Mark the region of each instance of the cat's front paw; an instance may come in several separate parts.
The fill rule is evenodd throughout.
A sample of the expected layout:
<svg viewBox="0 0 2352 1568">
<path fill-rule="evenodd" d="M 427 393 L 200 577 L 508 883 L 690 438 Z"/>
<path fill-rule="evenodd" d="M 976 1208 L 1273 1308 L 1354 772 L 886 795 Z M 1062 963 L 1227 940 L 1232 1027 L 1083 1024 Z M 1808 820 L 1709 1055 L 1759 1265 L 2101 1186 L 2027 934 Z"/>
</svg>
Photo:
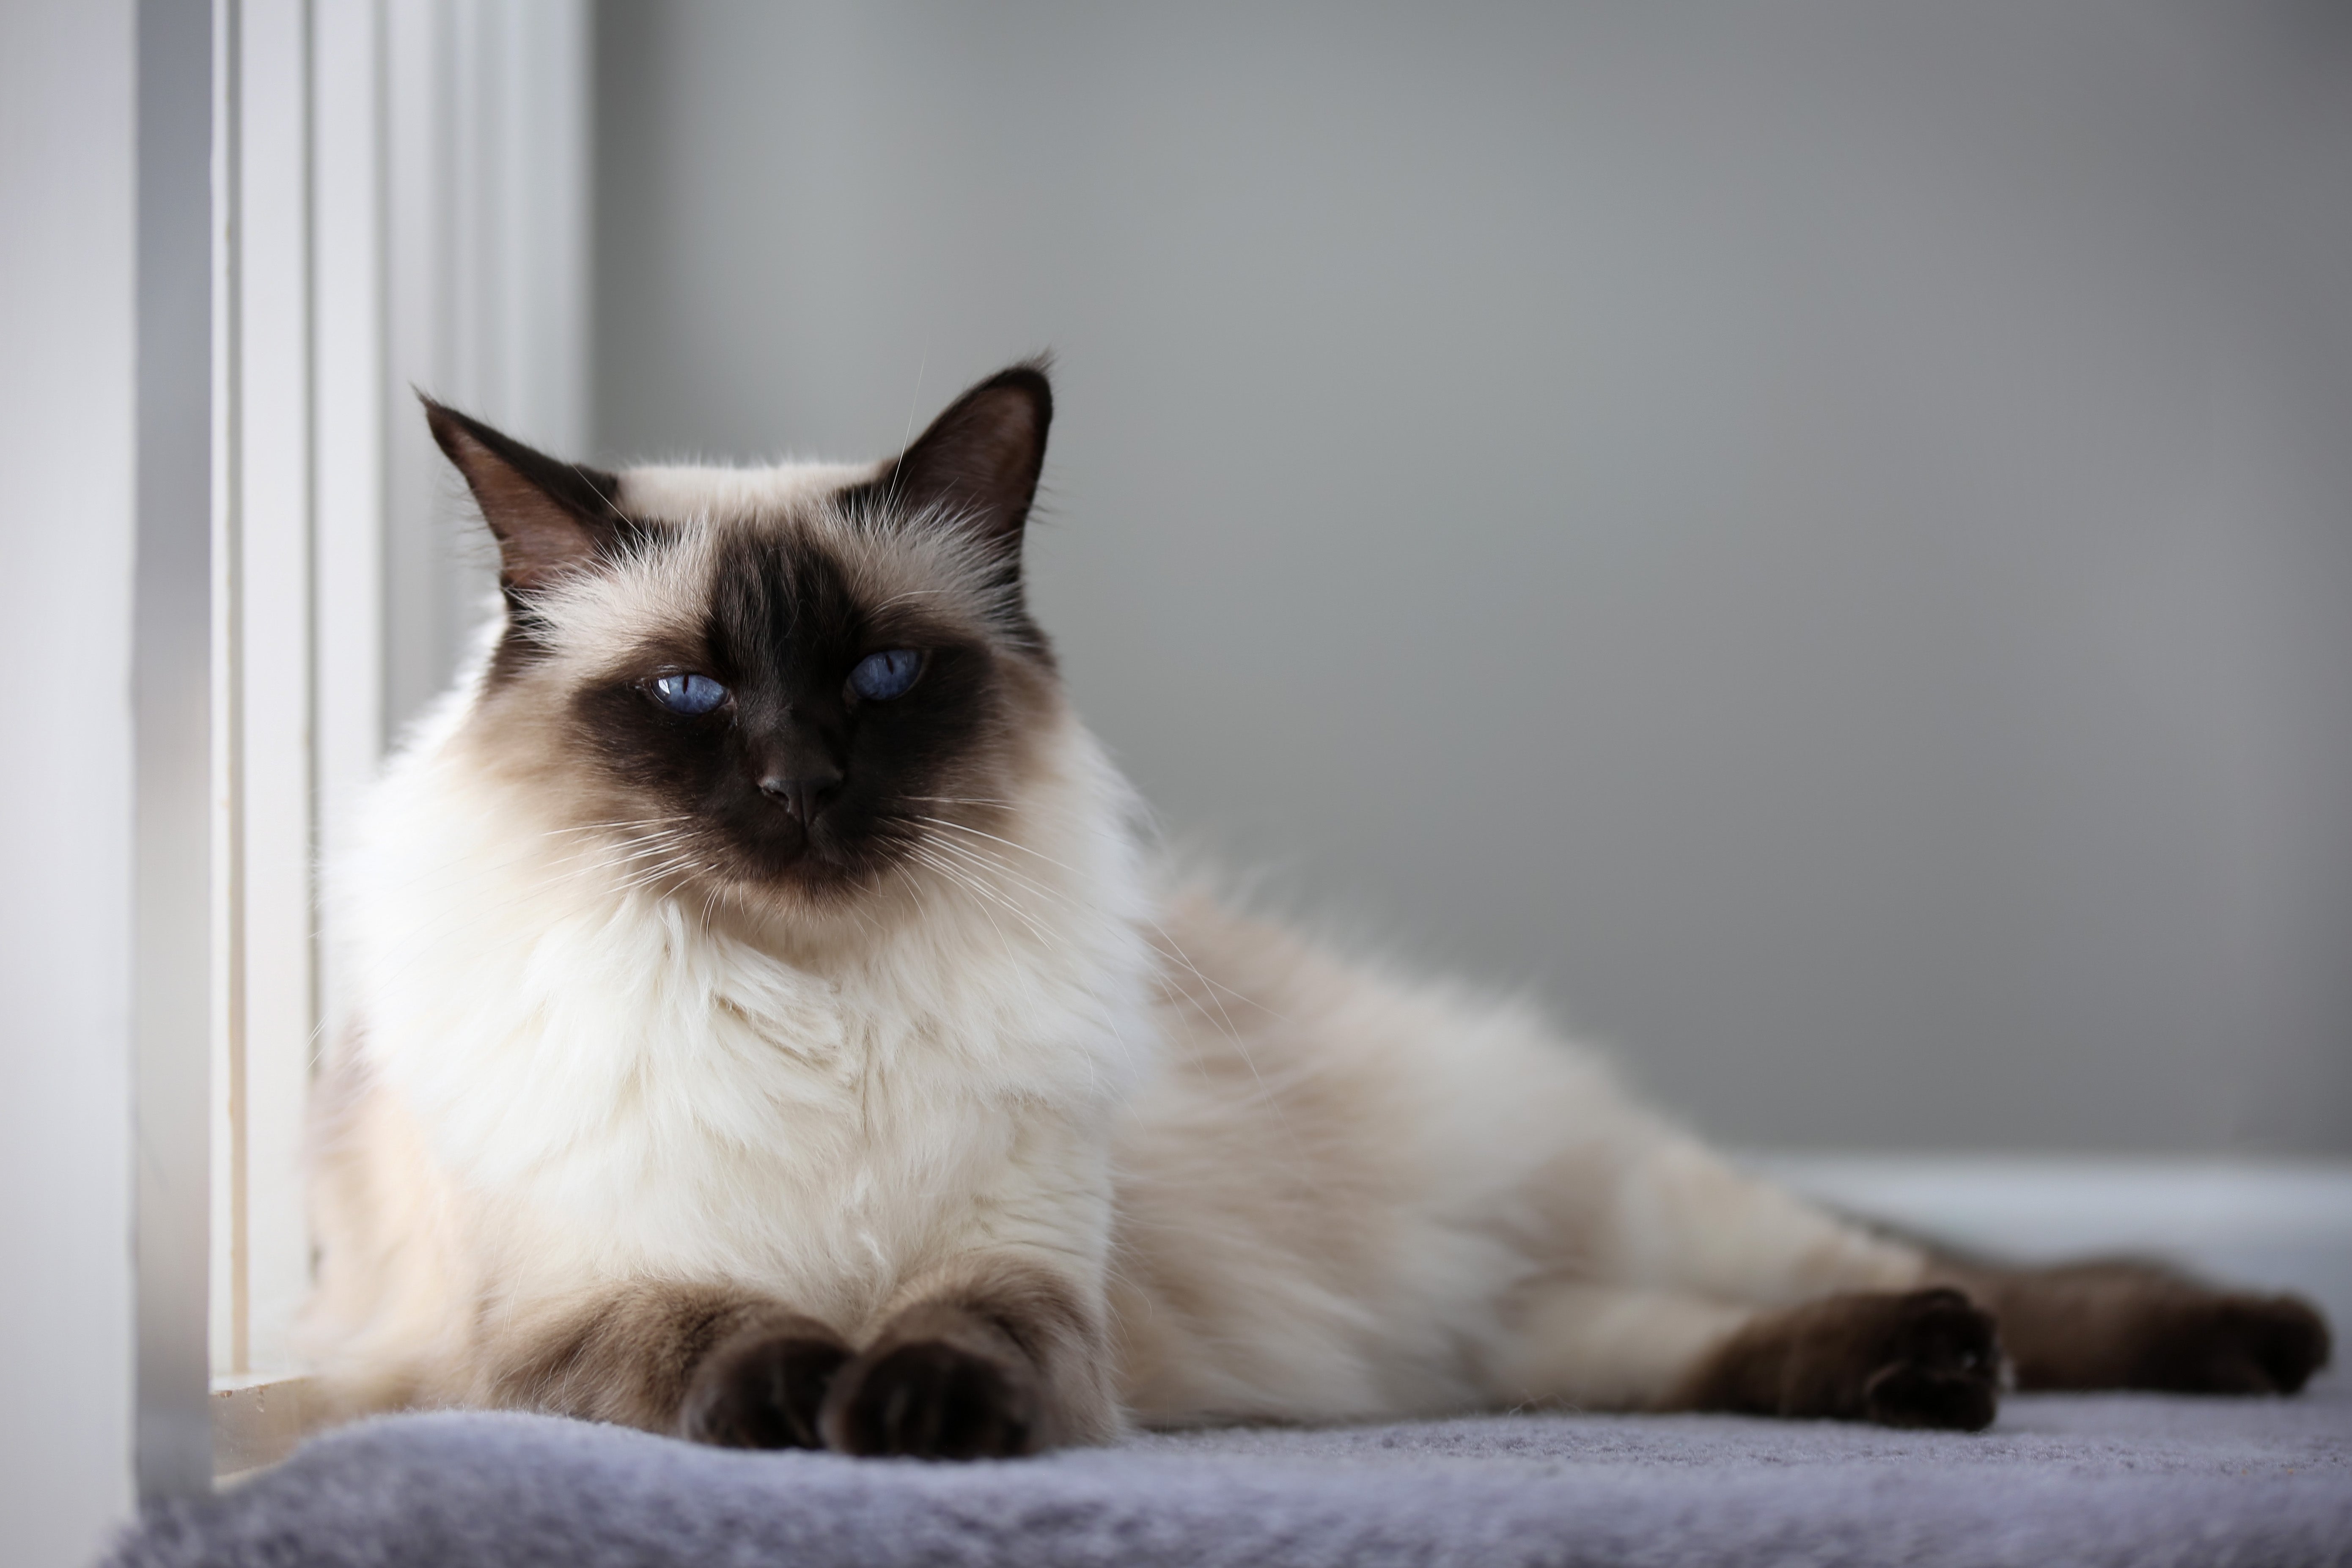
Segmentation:
<svg viewBox="0 0 2352 1568">
<path fill-rule="evenodd" d="M 824 1447 L 819 1418 L 832 1383 L 850 1355 L 845 1347 L 813 1323 L 805 1330 L 751 1331 L 723 1343 L 705 1357 L 693 1376 L 681 1409 L 679 1435 L 690 1440 L 723 1447 L 766 1449 Z"/>
<path fill-rule="evenodd" d="M 828 1447 L 857 1456 L 959 1459 L 1013 1457 L 1034 1451 L 1039 1429 L 1037 1373 L 1008 1337 L 983 1321 L 958 1313 L 962 1321 L 942 1321 L 938 1334 L 896 1333 L 858 1357 L 836 1376 L 820 1422 Z"/>
<path fill-rule="evenodd" d="M 1891 1426 L 1978 1431 L 1990 1425 L 1998 1411 L 2000 1353 L 1994 1320 L 1953 1289 L 1933 1289 L 1907 1293 L 1889 1300 L 1885 1361 L 1870 1371 L 1864 1384 L 1864 1410 L 1870 1421 Z"/>
</svg>

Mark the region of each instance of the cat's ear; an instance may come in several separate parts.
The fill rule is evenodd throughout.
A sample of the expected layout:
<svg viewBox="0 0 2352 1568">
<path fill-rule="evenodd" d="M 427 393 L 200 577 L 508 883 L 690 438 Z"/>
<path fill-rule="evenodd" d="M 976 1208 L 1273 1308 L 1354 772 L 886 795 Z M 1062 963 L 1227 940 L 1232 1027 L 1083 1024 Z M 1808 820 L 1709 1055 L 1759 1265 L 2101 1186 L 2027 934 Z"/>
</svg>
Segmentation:
<svg viewBox="0 0 2352 1568">
<path fill-rule="evenodd" d="M 562 574 L 591 563 L 601 553 L 609 553 L 633 528 L 615 507 L 620 480 L 610 473 L 550 458 L 488 426 L 420 394 L 429 426 L 437 443 L 463 476 L 501 550 L 500 585 L 510 594 L 541 588 Z"/>
<path fill-rule="evenodd" d="M 1011 366 L 966 391 L 863 491 L 901 515 L 930 512 L 952 518 L 988 538 L 1016 549 L 1037 489 L 1054 405 L 1043 359 Z"/>
</svg>

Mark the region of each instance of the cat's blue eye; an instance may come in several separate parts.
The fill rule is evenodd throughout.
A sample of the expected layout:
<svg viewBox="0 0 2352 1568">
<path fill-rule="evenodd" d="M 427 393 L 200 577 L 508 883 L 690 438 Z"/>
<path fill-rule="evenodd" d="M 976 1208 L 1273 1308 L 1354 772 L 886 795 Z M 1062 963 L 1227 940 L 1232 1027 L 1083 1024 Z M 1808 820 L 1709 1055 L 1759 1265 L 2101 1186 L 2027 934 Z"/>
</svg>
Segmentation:
<svg viewBox="0 0 2352 1568">
<path fill-rule="evenodd" d="M 727 689 L 716 680 L 698 673 L 663 675 L 653 682 L 653 691 L 658 700 L 674 711 L 692 715 L 705 714 L 716 709 L 727 699 Z"/>
<path fill-rule="evenodd" d="M 915 650 L 897 649 L 875 653 L 862 659 L 850 673 L 849 685 L 858 697 L 871 700 L 884 700 L 900 696 L 913 685 L 921 668 L 921 655 Z"/>
</svg>

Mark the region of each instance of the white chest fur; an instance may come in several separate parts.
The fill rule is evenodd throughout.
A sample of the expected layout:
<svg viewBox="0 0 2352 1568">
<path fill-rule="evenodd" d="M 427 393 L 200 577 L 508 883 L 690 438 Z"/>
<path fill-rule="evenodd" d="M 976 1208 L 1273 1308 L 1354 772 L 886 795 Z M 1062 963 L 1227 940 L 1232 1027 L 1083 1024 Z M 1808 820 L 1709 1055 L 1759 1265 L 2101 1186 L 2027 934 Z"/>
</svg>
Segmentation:
<svg viewBox="0 0 2352 1568">
<path fill-rule="evenodd" d="M 820 1310 L 864 1311 L 911 1272 L 976 1239 L 1097 1251 L 1107 1244 L 1106 1109 L 1131 1080 L 1151 1029 L 1132 852 L 1114 821 L 1055 845 L 1073 881 L 1039 899 L 1034 871 L 998 889 L 1028 904 L 1017 917 L 947 893 L 855 959 L 817 973 L 714 928 L 690 905 L 629 885 L 627 872 L 516 827 L 511 801 L 422 758 L 386 783 L 371 839 L 347 868 L 364 1052 L 374 1079 L 402 1099 L 441 1170 L 471 1201 L 494 1274 L 538 1290 L 636 1276 L 764 1281 Z"/>
</svg>

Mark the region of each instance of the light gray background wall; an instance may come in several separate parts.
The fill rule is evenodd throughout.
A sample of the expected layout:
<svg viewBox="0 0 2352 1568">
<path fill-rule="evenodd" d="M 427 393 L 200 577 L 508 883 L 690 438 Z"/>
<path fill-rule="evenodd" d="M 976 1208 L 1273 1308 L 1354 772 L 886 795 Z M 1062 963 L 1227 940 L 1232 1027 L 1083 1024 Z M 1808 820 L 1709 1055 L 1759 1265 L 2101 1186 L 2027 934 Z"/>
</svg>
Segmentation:
<svg viewBox="0 0 2352 1568">
<path fill-rule="evenodd" d="M 138 408 L 133 310 L 138 289 L 137 7 L 116 4 L 0 7 L 0 462 L 15 476 L 0 515 L 7 564 L 0 578 L 0 659 L 14 675 L 9 763 L 0 775 L 0 1343 L 10 1347 L 7 1392 L 0 1400 L 0 1558 L 24 1568 L 82 1568 L 132 1505 L 135 1314 L 132 1273 L 132 626 Z"/>
<path fill-rule="evenodd" d="M 602 457 L 878 455 L 968 380 L 1045 345 L 1062 355 L 1048 519 L 1031 537 L 1034 591 L 1086 710 L 1166 816 L 1295 893 L 1413 952 L 1543 994 L 1711 1132 L 1760 1145 L 2352 1152 L 2352 14 L 2340 5 L 2132 4 L 1534 7 L 605 5 L 599 16 L 596 445 Z"/>
</svg>

